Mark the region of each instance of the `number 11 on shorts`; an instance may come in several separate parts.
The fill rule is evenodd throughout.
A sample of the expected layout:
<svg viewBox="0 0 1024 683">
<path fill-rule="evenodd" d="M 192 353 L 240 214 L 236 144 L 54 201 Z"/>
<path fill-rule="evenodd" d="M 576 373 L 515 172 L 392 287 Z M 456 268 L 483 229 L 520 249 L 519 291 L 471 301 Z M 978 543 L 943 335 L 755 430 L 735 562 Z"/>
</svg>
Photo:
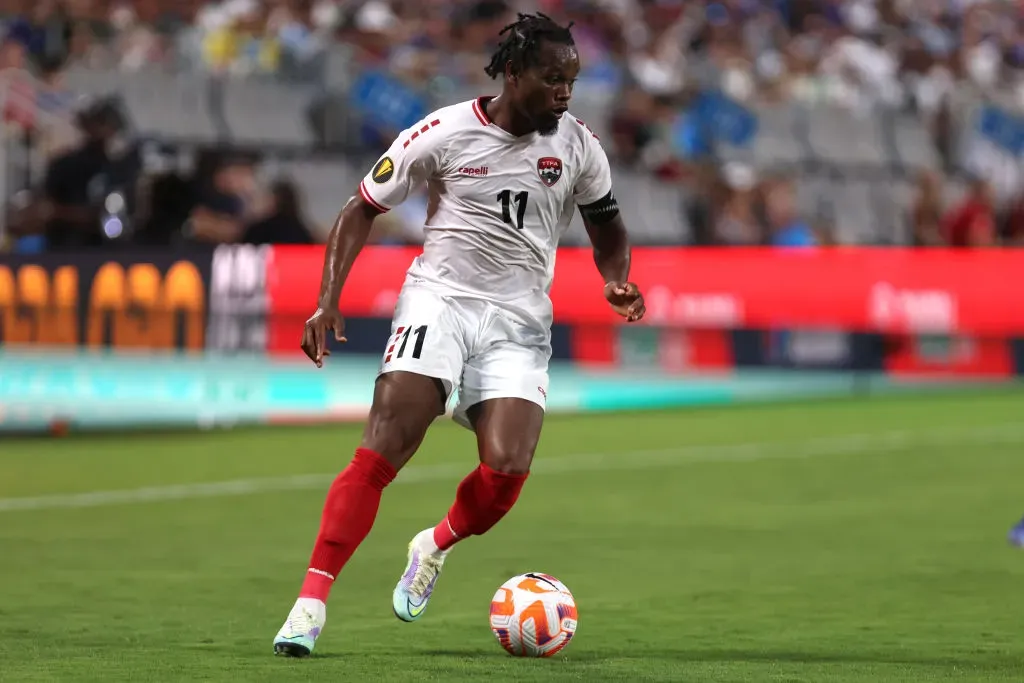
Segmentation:
<svg viewBox="0 0 1024 683">
<path fill-rule="evenodd" d="M 419 359 L 421 354 L 427 329 L 426 324 L 416 328 L 402 326 L 397 329 L 388 348 L 384 362 L 387 363 L 391 361 L 393 356 L 396 358 L 402 358 L 406 351 L 409 342 L 410 336 L 415 336 L 414 344 L 411 350 L 411 357 L 414 359 Z"/>
</svg>

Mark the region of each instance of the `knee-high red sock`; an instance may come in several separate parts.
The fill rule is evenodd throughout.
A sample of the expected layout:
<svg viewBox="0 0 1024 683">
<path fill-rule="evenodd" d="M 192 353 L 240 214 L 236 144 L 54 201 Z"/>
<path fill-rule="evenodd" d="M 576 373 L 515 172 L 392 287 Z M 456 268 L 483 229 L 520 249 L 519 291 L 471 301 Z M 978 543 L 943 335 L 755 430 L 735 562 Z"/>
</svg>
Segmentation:
<svg viewBox="0 0 1024 683">
<path fill-rule="evenodd" d="M 338 475 L 327 494 L 320 527 L 300 595 L 325 601 L 338 574 L 370 531 L 377 513 L 383 490 L 395 477 L 397 473 L 393 465 L 372 450 L 359 448 L 350 464 Z"/>
<path fill-rule="evenodd" d="M 482 535 L 502 519 L 515 503 L 529 474 L 508 474 L 499 472 L 482 463 L 479 467 L 468 475 L 458 486 L 455 502 L 446 516 L 434 529 L 434 542 L 442 550 L 446 550 L 463 538 L 473 535 Z"/>
</svg>

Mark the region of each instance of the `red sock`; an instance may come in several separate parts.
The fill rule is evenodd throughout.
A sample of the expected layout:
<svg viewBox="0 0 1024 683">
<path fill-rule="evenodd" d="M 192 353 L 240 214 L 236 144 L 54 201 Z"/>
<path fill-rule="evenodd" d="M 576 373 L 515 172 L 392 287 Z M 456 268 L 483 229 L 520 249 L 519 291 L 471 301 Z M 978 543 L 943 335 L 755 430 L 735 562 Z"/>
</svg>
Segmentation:
<svg viewBox="0 0 1024 683">
<path fill-rule="evenodd" d="M 446 550 L 460 540 L 472 535 L 482 535 L 500 521 L 514 505 L 529 474 L 502 474 L 482 463 L 479 467 L 468 475 L 458 486 L 455 502 L 444 519 L 435 527 L 433 537 L 438 548 Z"/>
<path fill-rule="evenodd" d="M 336 478 L 327 494 L 320 527 L 300 597 L 310 597 L 325 601 L 338 574 L 370 531 L 377 513 L 383 490 L 395 477 L 397 473 L 393 465 L 370 449 L 358 448 L 352 461 Z"/>
</svg>

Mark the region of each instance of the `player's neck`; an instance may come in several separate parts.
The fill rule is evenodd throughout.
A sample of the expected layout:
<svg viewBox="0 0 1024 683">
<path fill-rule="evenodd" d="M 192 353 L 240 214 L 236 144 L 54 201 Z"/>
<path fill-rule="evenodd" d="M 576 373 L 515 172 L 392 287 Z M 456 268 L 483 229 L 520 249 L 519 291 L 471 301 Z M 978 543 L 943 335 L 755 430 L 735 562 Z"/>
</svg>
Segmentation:
<svg viewBox="0 0 1024 683">
<path fill-rule="evenodd" d="M 537 129 L 527 120 L 518 114 L 511 105 L 511 97 L 500 95 L 484 103 L 484 111 L 490 121 L 510 134 L 519 137 L 533 133 Z"/>
</svg>

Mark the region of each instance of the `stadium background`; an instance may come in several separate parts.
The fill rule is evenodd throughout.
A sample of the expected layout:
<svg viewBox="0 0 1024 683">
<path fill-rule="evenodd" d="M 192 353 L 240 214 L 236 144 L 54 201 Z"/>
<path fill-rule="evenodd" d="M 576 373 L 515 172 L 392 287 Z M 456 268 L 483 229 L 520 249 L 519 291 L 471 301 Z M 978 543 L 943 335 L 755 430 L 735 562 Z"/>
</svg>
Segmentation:
<svg viewBox="0 0 1024 683">
<path fill-rule="evenodd" d="M 1022 175 L 1024 34 L 1020 2 L 917 0 L 596 0 L 535 3 L 558 18 L 573 19 L 584 66 L 571 109 L 602 137 L 634 243 L 634 277 L 648 296 L 645 323 L 623 326 L 606 310 L 581 227 L 575 224 L 558 258 L 550 410 L 531 479 L 518 505 L 495 532 L 465 544 L 448 563 L 423 629 L 397 624 L 386 601 L 410 536 L 438 517 L 473 459 L 472 435 L 442 420 L 387 493 L 373 532 L 344 572 L 316 658 L 294 667 L 270 657 L 270 640 L 298 586 L 325 490 L 357 444 L 397 290 L 421 236 L 422 197 L 380 219 L 341 299 L 350 341 L 319 371 L 299 355 L 299 334 L 317 290 L 324 237 L 342 202 L 396 132 L 436 105 L 493 91 L 481 68 L 518 2 L 198 0 L 0 0 L 2 141 L 0 199 L 0 681 L 90 680 L 408 680 L 627 681 L 1013 681 L 1024 680 L 1022 565 L 1002 536 L 1021 512 L 1020 375 L 1024 369 Z M 581 630 L 555 662 L 519 662 L 505 658 L 485 626 L 489 597 L 507 577 L 534 569 L 565 580 L 579 600 Z M 41 440 L 12 432 L 96 432 Z"/>
<path fill-rule="evenodd" d="M 587 242 L 577 218 L 565 243 L 555 290 L 554 359 L 570 375 L 602 368 L 601 390 L 556 393 L 552 407 L 608 406 L 642 395 L 654 406 L 809 391 L 842 392 L 900 386 L 923 377 L 1006 378 L 1024 369 L 1017 251 L 1024 232 L 1021 205 L 1020 39 L 1015 3 L 790 2 L 674 2 L 540 3 L 540 8 L 574 21 L 584 65 L 572 108 L 601 136 L 614 164 L 616 188 L 637 249 L 635 276 L 649 294 L 650 323 L 626 330 L 601 309 L 586 253 L 571 250 Z M 218 3 L 39 3 L 7 18 L 3 51 L 5 142 L 0 184 L 5 201 L 0 292 L 3 343 L 60 344 L 74 381 L 9 349 L 3 356 L 3 425 L 38 428 L 52 422 L 225 421 L 361 415 L 370 395 L 367 381 L 331 390 L 331 380 L 293 364 L 297 333 L 317 285 L 321 248 L 294 244 L 322 242 L 343 198 L 392 137 L 434 107 L 493 89 L 480 68 L 496 34 L 512 17 L 508 3 L 263 2 L 232 0 Z M 380 221 L 343 299 L 351 334 L 346 356 L 370 378 L 404 266 L 415 252 L 425 205 L 421 195 Z M 73 348 L 185 350 L 136 386 L 139 356 L 113 354 L 99 364 L 65 353 Z M 85 152 L 87 120 L 112 120 L 116 134 L 98 163 Z M 75 212 L 81 224 L 60 223 L 61 210 Z M 592 386 L 587 375 L 563 386 Z"/>
</svg>

